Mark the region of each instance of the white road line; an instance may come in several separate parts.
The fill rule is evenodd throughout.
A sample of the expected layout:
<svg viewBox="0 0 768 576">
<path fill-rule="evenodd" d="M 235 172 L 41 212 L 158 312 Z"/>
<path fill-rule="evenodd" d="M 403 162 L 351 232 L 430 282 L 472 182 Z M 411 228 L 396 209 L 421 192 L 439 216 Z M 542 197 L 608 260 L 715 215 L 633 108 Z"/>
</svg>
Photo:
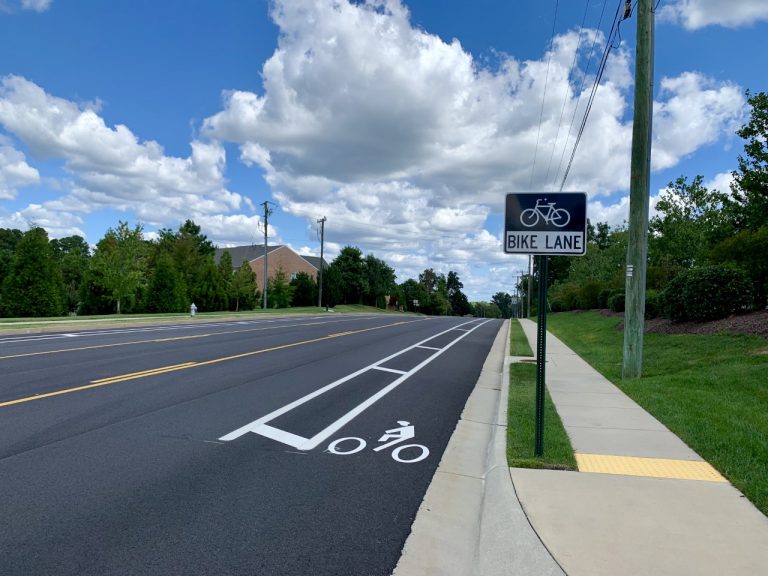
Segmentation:
<svg viewBox="0 0 768 576">
<path fill-rule="evenodd" d="M 441 332 L 406 348 L 333 382 L 219 438 L 222 441 L 232 441 L 250 432 L 265 436 L 301 450 L 312 450 L 365 410 L 475 330 L 491 320 L 487 320 L 476 325 L 442 348 L 429 348 L 436 352 L 419 364 L 373 395 L 320 432 L 309 439 L 266 425 L 266 423 L 288 412 L 354 378 L 372 369 L 380 369 L 380 365 L 415 348 L 425 348 L 424 343 L 454 330 L 453 328 Z M 459 326 L 464 326 L 477 321 L 470 321 Z"/>
<path fill-rule="evenodd" d="M 381 371 L 389 372 L 401 375 L 407 373 L 404 371 L 390 368 L 379 366 L 374 366 L 373 369 Z"/>
<path fill-rule="evenodd" d="M 79 331 L 75 333 L 60 333 L 36 335 L 14 336 L 7 336 L 0 339 L 0 344 L 55 340 L 63 338 L 99 336 L 177 330 L 207 329 L 217 327 L 229 327 L 235 325 L 268 324 L 273 325 L 277 323 L 294 322 L 293 324 L 280 324 L 282 328 L 299 327 L 312 324 L 305 322 L 297 322 L 297 320 L 324 320 L 328 323 L 346 323 L 368 319 L 359 317 L 347 318 L 330 318 L 326 316 L 306 317 L 302 318 L 290 317 L 268 320 L 261 319 L 248 321 L 220 322 L 215 322 L 196 324 L 187 324 L 123 328 Z M 273 328 L 278 326 L 269 326 Z"/>
<path fill-rule="evenodd" d="M 431 350 L 436 351 L 441 349 L 439 348 L 427 346 L 417 346 L 416 348 Z"/>
</svg>

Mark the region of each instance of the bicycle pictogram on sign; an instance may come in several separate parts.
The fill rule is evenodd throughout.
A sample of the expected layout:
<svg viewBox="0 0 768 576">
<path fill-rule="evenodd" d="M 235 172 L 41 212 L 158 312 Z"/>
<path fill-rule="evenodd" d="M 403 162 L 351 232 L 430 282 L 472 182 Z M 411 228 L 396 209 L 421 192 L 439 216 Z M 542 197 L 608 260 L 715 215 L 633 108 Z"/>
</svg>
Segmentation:
<svg viewBox="0 0 768 576">
<path fill-rule="evenodd" d="M 540 197 L 533 208 L 527 208 L 520 213 L 520 221 L 523 226 L 530 228 L 536 226 L 541 218 L 545 224 L 551 224 L 559 228 L 565 227 L 570 222 L 570 213 L 563 208 L 555 208 L 556 202 L 547 202 L 547 198 L 543 198 L 543 203 Z"/>
</svg>

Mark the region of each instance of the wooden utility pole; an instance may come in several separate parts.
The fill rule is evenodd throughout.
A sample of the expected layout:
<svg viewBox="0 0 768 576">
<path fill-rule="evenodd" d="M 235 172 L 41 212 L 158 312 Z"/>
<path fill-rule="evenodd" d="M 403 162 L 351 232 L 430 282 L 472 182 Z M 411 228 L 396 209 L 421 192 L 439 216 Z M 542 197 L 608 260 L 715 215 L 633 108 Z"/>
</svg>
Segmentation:
<svg viewBox="0 0 768 576">
<path fill-rule="evenodd" d="M 264 284 L 263 289 L 263 309 L 267 310 L 268 302 L 267 296 L 268 288 L 268 273 L 267 250 L 268 228 L 268 218 L 272 212 L 268 205 L 270 201 L 264 201 L 262 205 L 264 209 L 264 276 L 263 280 Z"/>
<path fill-rule="evenodd" d="M 320 256 L 320 263 L 318 283 L 319 290 L 318 299 L 318 307 L 322 307 L 323 278 L 323 265 L 324 263 L 323 258 L 324 236 L 324 225 L 327 219 L 326 216 L 316 221 L 321 225 L 320 236 L 321 249 Z"/>
<path fill-rule="evenodd" d="M 629 233 L 626 267 L 625 296 L 625 318 L 622 377 L 627 378 L 640 378 L 642 371 L 648 225 L 653 93 L 653 62 L 654 52 L 653 41 L 654 23 L 653 0 L 637 0 L 637 35 L 633 134 L 631 162 Z"/>
</svg>

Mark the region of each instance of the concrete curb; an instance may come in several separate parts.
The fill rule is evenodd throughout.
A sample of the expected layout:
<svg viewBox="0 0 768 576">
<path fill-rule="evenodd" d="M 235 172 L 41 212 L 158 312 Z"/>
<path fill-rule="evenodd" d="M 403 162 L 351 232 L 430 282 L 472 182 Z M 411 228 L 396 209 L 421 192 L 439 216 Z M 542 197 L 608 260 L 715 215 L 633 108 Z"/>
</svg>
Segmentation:
<svg viewBox="0 0 768 576">
<path fill-rule="evenodd" d="M 467 403 L 417 514 L 393 576 L 460 576 L 477 575 L 490 576 L 515 574 L 536 576 L 563 575 L 562 571 L 543 545 L 532 528 L 517 498 L 506 462 L 506 439 L 507 421 L 509 322 L 505 320 L 495 339 L 475 387 Z"/>
</svg>

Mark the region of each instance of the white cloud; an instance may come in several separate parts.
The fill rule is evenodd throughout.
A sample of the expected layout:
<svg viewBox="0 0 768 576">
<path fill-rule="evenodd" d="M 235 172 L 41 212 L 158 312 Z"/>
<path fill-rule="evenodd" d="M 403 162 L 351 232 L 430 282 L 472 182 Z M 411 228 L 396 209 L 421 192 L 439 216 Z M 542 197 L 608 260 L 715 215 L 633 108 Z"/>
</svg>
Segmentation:
<svg viewBox="0 0 768 576">
<path fill-rule="evenodd" d="M 740 87 L 730 84 L 719 84 L 696 73 L 688 72 L 674 78 L 662 78 L 660 93 L 666 99 L 655 104 L 654 117 L 653 168 L 660 169 L 671 167 L 678 163 L 681 157 L 685 157 L 704 145 L 716 142 L 724 133 L 734 133 L 743 119 L 745 101 Z"/>
<path fill-rule="evenodd" d="M 768 21 L 768 4 L 763 0 L 677 0 L 662 7 L 659 13 L 659 21 L 681 24 L 688 30 L 696 30 L 711 25 L 718 25 L 731 28 L 751 25 L 761 21 Z"/>
<path fill-rule="evenodd" d="M 732 172 L 724 172 L 716 174 L 711 180 L 704 182 L 703 186 L 709 190 L 717 190 L 726 194 L 731 194 L 731 185 L 734 181 Z"/>
<path fill-rule="evenodd" d="M 39 171 L 27 164 L 25 155 L 13 147 L 11 141 L 7 138 L 0 134 L 0 200 L 9 200 L 15 198 L 19 187 L 36 184 L 40 181 Z"/>
<path fill-rule="evenodd" d="M 224 110 L 205 120 L 202 132 L 212 138 L 240 143 L 243 162 L 260 165 L 274 190 L 291 200 L 297 212 L 300 204 L 316 204 L 354 186 L 396 182 L 431 191 L 430 208 L 453 210 L 457 204 L 497 205 L 505 190 L 552 187 L 563 173 L 574 134 L 567 131 L 577 103 L 576 84 L 583 72 L 569 70 L 580 35 L 574 31 L 555 38 L 541 128 L 538 123 L 548 59 L 520 61 L 508 56 L 498 71 L 481 69 L 456 40 L 449 44 L 410 25 L 408 11 L 397 2 L 386 2 L 383 7 L 318 0 L 314 2 L 276 2 L 272 16 L 281 29 L 278 49 L 263 66 L 264 96 L 238 90 L 224 93 Z M 626 117 L 631 86 L 630 53 L 623 46 L 614 51 L 600 87 L 569 180 L 569 186 L 604 195 L 627 187 L 632 120 Z M 658 109 L 663 113 L 657 124 L 657 153 L 666 167 L 728 130 L 744 104 L 736 88 L 690 74 L 665 80 Z M 684 110 L 702 112 L 705 131 L 683 141 L 676 137 L 681 125 L 690 125 Z M 580 50 L 600 49 L 604 40 L 600 32 L 584 31 Z M 582 112 L 592 83 L 589 78 L 577 104 Z M 536 167 L 531 170 L 538 136 Z"/>
<path fill-rule="evenodd" d="M 25 230 L 34 225 L 45 228 L 51 238 L 60 238 L 75 235 L 85 237 L 85 234 L 80 227 L 83 223 L 83 219 L 79 216 L 53 209 L 46 204 L 36 204 L 32 203 L 22 210 L 17 211 L 6 217 L 0 217 L 0 227 Z"/>
<path fill-rule="evenodd" d="M 499 245 L 478 251 L 462 243 L 481 237 L 488 216 L 502 211 L 504 195 L 509 191 L 549 188 L 559 185 L 594 78 L 585 78 L 581 95 L 577 93 L 584 71 L 570 68 L 579 44 L 581 65 L 590 51 L 600 53 L 606 40 L 598 31 L 568 32 L 553 41 L 541 128 L 539 121 L 549 54 L 532 61 L 506 56 L 497 70 L 483 69 L 456 40 L 448 43 L 410 24 L 408 10 L 395 0 L 372 5 L 326 0 L 291 2 L 276 0 L 272 15 L 280 30 L 279 46 L 262 68 L 264 94 L 236 90 L 225 92 L 223 110 L 204 121 L 202 135 L 239 144 L 243 163 L 259 165 L 284 212 L 310 221 L 327 214 L 330 233 L 339 244 L 351 243 L 386 259 L 402 273 L 412 274 L 427 261 L 451 269 L 464 265 L 473 285 L 492 282 L 488 274 L 467 264 L 471 259 L 489 266 L 505 257 Z M 594 199 L 629 189 L 632 79 L 630 51 L 623 45 L 612 52 L 565 188 L 588 191 L 599 220 L 619 226 L 626 217 L 626 200 L 606 206 Z M 654 168 L 668 167 L 730 132 L 745 107 L 740 88 L 692 73 L 662 80 L 654 129 Z"/>
<path fill-rule="evenodd" d="M 200 225 L 205 234 L 211 238 L 220 246 L 233 246 L 247 244 L 261 244 L 263 240 L 263 220 L 258 216 L 249 216 L 242 214 L 225 215 L 221 214 L 199 215 L 195 220 L 196 224 Z M 280 235 L 278 230 L 271 222 L 268 226 L 268 236 L 270 244 L 281 243 Z"/>
<path fill-rule="evenodd" d="M 22 9 L 35 11 L 39 13 L 47 11 L 50 7 L 52 0 L 21 0 Z"/>
<path fill-rule="evenodd" d="M 168 222 L 203 218 L 253 207 L 249 199 L 226 189 L 224 173 L 226 161 L 224 146 L 217 142 L 192 141 L 190 157 L 182 158 L 165 155 L 161 145 L 153 141 L 141 141 L 125 125 L 107 126 L 94 105 L 83 105 L 50 95 L 33 82 L 18 76 L 5 76 L 0 81 L 0 125 L 25 143 L 35 159 L 61 159 L 75 180 L 68 195 L 44 207 L 59 210 L 61 218 L 65 219 L 77 212 L 92 212 L 105 207 L 131 213 L 148 225 L 163 226 Z"/>
<path fill-rule="evenodd" d="M 587 211 L 588 217 L 593 224 L 600 222 L 607 223 L 613 228 L 624 225 L 628 219 L 629 213 L 629 196 L 623 196 L 619 201 L 612 204 L 603 204 L 600 200 L 589 201 Z"/>
</svg>

